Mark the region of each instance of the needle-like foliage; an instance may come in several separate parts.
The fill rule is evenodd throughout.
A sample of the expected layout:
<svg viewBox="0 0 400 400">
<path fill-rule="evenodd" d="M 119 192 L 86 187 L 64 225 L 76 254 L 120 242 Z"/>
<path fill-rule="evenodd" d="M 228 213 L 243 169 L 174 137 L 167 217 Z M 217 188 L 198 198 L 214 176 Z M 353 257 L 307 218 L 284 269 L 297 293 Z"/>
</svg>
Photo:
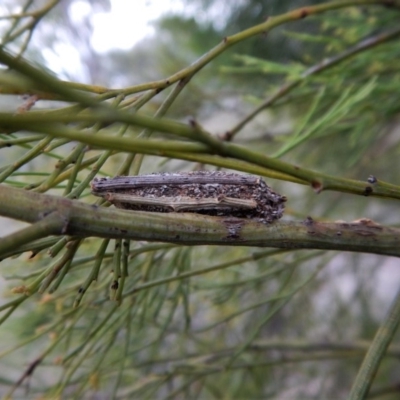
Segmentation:
<svg viewBox="0 0 400 400">
<path fill-rule="evenodd" d="M 176 67 L 173 24 L 163 24 L 171 29 L 171 48 L 154 47 L 170 57 L 172 73 L 147 82 L 114 88 L 59 78 L 43 66 L 45 59 L 37 55 L 32 38 L 39 28 L 65 23 L 66 1 L 52 0 L 37 7 L 29 0 L 16 12 L 3 6 L 0 54 L 0 101 L 17 98 L 17 105 L 0 103 L 0 215 L 30 224 L 9 226 L 0 241 L 0 272 L 4 280 L 0 310 L 0 394 L 6 398 L 114 398 L 168 399 L 341 398 L 361 399 L 386 393 L 388 400 L 399 396 L 399 336 L 395 334 L 400 320 L 400 279 L 396 258 L 400 257 L 399 185 L 400 37 L 400 2 L 395 0 L 342 0 L 294 8 L 224 37 L 188 65 Z M 195 169 L 236 171 L 261 176 L 288 198 L 284 219 L 269 224 L 191 213 L 159 213 L 119 210 L 91 194 L 89 182 L 98 177 Z M 259 36 L 265 41 L 279 29 L 290 45 L 308 50 L 298 58 L 285 62 L 234 52 Z M 182 24 L 192 27 L 190 48 L 181 61 L 204 48 L 209 29 L 200 31 L 201 46 L 196 46 L 195 22 Z M 214 128 L 207 117 L 220 112 L 219 128 Z M 161 55 L 148 49 L 146 56 L 158 60 Z M 311 21 L 316 33 L 304 28 Z M 193 105 L 199 109 L 184 115 Z M 225 117 L 229 108 L 235 116 Z"/>
</svg>

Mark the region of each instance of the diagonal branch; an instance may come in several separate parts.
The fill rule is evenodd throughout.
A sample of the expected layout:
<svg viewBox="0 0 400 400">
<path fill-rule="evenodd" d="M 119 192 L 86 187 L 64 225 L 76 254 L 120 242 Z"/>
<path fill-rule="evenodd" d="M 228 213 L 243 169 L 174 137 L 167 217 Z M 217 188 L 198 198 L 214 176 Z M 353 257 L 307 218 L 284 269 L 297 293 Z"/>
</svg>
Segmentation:
<svg viewBox="0 0 400 400">
<path fill-rule="evenodd" d="M 31 225 L 7 236 L 0 239 L 0 258 L 5 253 L 9 251 L 10 248 L 22 246 L 35 240 L 50 236 L 50 235 L 62 233 L 66 226 L 67 218 L 56 212 L 51 212 L 42 219 Z"/>
</svg>

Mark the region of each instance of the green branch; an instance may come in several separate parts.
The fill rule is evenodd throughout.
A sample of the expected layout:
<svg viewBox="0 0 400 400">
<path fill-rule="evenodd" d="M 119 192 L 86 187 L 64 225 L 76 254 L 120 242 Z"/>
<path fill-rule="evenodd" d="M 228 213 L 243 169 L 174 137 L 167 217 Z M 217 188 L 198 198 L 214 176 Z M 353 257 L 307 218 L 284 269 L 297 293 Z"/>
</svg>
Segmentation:
<svg viewBox="0 0 400 400">
<path fill-rule="evenodd" d="M 86 237 L 93 236 L 107 238 L 169 242 L 190 245 L 200 245 L 207 244 L 216 245 L 269 247 L 291 249 L 322 249 L 361 252 L 400 256 L 399 242 L 400 238 L 400 230 L 379 225 L 370 220 L 364 219 L 350 223 L 338 222 L 325 223 L 314 221 L 310 218 L 300 222 L 288 222 L 284 221 L 269 225 L 262 224 L 249 220 L 225 217 L 215 217 L 186 213 L 169 213 L 165 214 L 129 211 L 95 206 L 59 197 L 31 192 L 0 185 L 0 215 L 29 222 L 34 224 L 30 229 L 35 230 L 35 224 L 42 221 L 44 214 L 56 213 L 65 221 L 63 225 L 59 224 L 57 232 L 51 232 L 59 235 L 64 234 L 76 237 Z M 7 241 L 7 253 L 13 245 L 10 236 L 2 239 Z M 47 236 L 49 232 L 44 231 L 35 235 L 35 239 Z M 20 242 L 16 241 L 14 245 L 19 246 Z"/>
<path fill-rule="evenodd" d="M 232 128 L 225 132 L 222 139 L 229 141 L 245 126 L 257 116 L 258 114 L 274 104 L 285 96 L 302 83 L 311 77 L 336 66 L 341 63 L 350 59 L 361 52 L 371 49 L 377 46 L 397 38 L 400 34 L 400 28 L 399 28 L 392 31 L 381 33 L 363 40 L 339 54 L 326 59 L 308 68 L 296 79 L 291 79 L 277 89 L 274 94 L 273 94 L 265 100 L 255 109 Z"/>
<path fill-rule="evenodd" d="M 66 221 L 64 218 L 57 213 L 51 213 L 33 225 L 32 225 L 14 233 L 0 239 L 0 255 L 8 252 L 12 248 L 19 247 L 38 239 L 62 232 Z"/>
<path fill-rule="evenodd" d="M 399 290 L 391 306 L 385 319 L 379 328 L 363 361 L 353 385 L 349 398 L 351 400 L 360 400 L 365 399 L 382 360 L 397 330 L 400 323 L 400 290 Z"/>
<path fill-rule="evenodd" d="M 211 134 L 205 132 L 196 126 L 190 126 L 163 119 L 155 119 L 141 115 L 127 115 L 122 122 L 135 124 L 140 126 L 186 137 L 196 138 L 204 143 L 195 143 L 184 141 L 136 139 L 132 138 L 111 136 L 103 134 L 92 135 L 61 125 L 46 123 L 46 115 L 36 114 L 22 114 L 16 119 L 12 113 L 0 113 L 0 123 L 12 127 L 22 129 L 29 127 L 29 129 L 56 137 L 74 140 L 100 148 L 169 157 L 170 156 L 180 159 L 188 159 L 188 153 L 210 153 L 241 160 L 268 169 L 284 174 L 301 181 L 308 182 L 313 188 L 318 193 L 324 190 L 334 190 L 366 196 L 375 196 L 400 199 L 400 187 L 376 180 L 372 183 L 335 177 L 285 162 L 256 152 L 235 144 L 220 141 L 214 146 L 216 138 L 210 139 Z M 62 121 L 104 121 L 110 120 L 108 116 L 96 112 L 91 115 L 65 116 Z"/>
<path fill-rule="evenodd" d="M 400 2 L 397 0 L 339 0 L 313 6 L 302 7 L 277 16 L 270 17 L 264 22 L 231 36 L 226 37 L 217 45 L 189 66 L 181 70 L 165 79 L 159 80 L 121 89 L 111 90 L 106 91 L 101 87 L 64 82 L 41 70 L 32 66 L 20 59 L 14 58 L 0 47 L 0 61 L 15 70 L 30 78 L 36 83 L 47 89 L 50 93 L 55 93 L 68 100 L 77 102 L 86 106 L 95 106 L 99 104 L 97 99 L 83 93 L 82 91 L 97 93 L 101 93 L 107 97 L 119 95 L 119 94 L 130 95 L 148 90 L 158 89 L 162 90 L 179 81 L 196 73 L 222 53 L 235 44 L 255 36 L 264 34 L 274 28 L 283 24 L 300 20 L 310 16 L 317 15 L 329 11 L 353 6 L 376 5 L 400 7 Z M 34 86 L 32 92 L 36 92 Z"/>
</svg>

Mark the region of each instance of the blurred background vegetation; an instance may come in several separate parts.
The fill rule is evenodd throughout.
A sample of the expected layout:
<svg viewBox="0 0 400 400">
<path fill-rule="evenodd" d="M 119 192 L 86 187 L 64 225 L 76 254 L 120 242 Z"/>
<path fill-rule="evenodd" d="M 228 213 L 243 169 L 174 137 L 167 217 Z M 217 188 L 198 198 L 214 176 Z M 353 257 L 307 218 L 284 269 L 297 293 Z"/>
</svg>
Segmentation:
<svg viewBox="0 0 400 400">
<path fill-rule="evenodd" d="M 104 240 L 50 237 L 13 252 L 1 262 L 0 395 L 18 398 L 67 398 L 258 399 L 262 398 L 297 399 L 346 398 L 365 353 L 400 285 L 398 261 L 391 257 L 316 250 L 282 250 L 235 247 L 187 246 Z M 150 116 L 160 112 L 182 123 L 194 118 L 211 133 L 266 155 L 329 175 L 366 181 L 370 175 L 399 186 L 400 126 L 400 50 L 399 7 L 362 5 L 337 9 L 281 25 L 268 32 L 242 41 L 224 51 L 191 79 L 168 108 L 164 105 L 176 88 L 146 91 L 110 100 L 135 113 L 139 108 Z M 109 88 L 122 88 L 163 79 L 187 67 L 229 36 L 299 7 L 328 3 L 323 1 L 181 1 L 184 12 L 164 14 L 154 23 L 155 34 L 145 38 L 128 50 L 114 49 L 101 53 L 93 49 L 91 15 L 112 10 L 110 0 L 38 1 L 4 0 L 0 6 L 2 46 L 61 79 Z M 91 176 L 218 168 L 210 163 L 94 149 L 84 145 L 37 134 L 0 132 L 0 181 L 8 185 L 95 202 L 88 185 L 79 185 Z M 352 220 L 367 217 L 381 224 L 400 227 L 397 200 L 326 191 L 317 195 L 309 186 L 274 178 L 272 171 L 267 183 L 288 197 L 285 219 Z M 370 398 L 398 399 L 400 338 L 397 333 L 369 392 Z M 3 68 L 0 99 L 1 111 L 28 112 L 30 98 L 5 89 Z M 164 140 L 167 136 L 120 124 L 103 127 L 95 127 L 101 133 Z M 69 105 L 63 102 L 38 99 L 31 110 L 60 109 Z M 70 10 L 80 2 L 91 11 L 80 19 Z M 50 270 L 61 265 L 59 274 L 50 282 L 45 281 Z M 7 220 L 0 220 L 3 233 L 17 228 Z M 17 15 L 38 10 L 44 12 L 21 18 Z M 129 273 L 122 278 L 114 274 L 117 269 Z M 69 58 L 71 47 L 79 57 Z"/>
</svg>

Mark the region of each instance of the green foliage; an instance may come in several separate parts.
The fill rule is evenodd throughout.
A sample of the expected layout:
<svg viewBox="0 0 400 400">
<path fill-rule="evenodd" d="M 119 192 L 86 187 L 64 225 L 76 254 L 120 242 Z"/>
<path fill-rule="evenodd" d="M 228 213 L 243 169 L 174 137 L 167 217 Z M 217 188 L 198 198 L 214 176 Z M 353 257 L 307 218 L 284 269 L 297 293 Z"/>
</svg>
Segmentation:
<svg viewBox="0 0 400 400">
<path fill-rule="evenodd" d="M 352 2 L 308 4 L 306 19 L 287 2 L 244 2 L 221 6 L 225 13 L 219 22 L 171 16 L 160 22 L 158 34 L 127 54 L 115 53 L 104 58 L 96 74 L 105 87 L 60 80 L 40 66 L 15 55 L 37 55 L 38 44 L 30 40 L 33 34 L 40 33 L 43 44 L 55 43 L 37 27 L 53 27 L 56 23 L 70 33 L 71 23 L 64 2 L 49 2 L 28 27 L 22 24 L 34 7 L 29 1 L 18 17 L 7 17 L 8 24 L 2 33 L 4 40 L 0 50 L 0 62 L 13 71 L 0 71 L 0 152 L 0 180 L 4 186 L 20 188 L 33 195 L 49 193 L 93 205 L 93 210 L 110 205 L 91 196 L 90 181 L 96 176 L 122 175 L 161 171 L 224 168 L 272 178 L 271 186 L 288 196 L 285 220 L 300 220 L 311 237 L 325 236 L 318 222 L 341 220 L 369 219 L 350 226 L 368 241 L 373 236 L 385 255 L 395 250 L 389 245 L 399 234 L 395 228 L 390 239 L 374 234 L 399 225 L 397 208 L 400 195 L 397 160 L 399 156 L 398 117 L 400 100 L 398 2 L 390 9 L 361 0 L 355 7 Z M 398 268 L 389 257 L 338 252 L 349 240 L 339 228 L 330 239 L 330 252 L 299 243 L 299 233 L 294 227 L 281 249 L 244 247 L 247 231 L 232 246 L 190 245 L 178 236 L 175 243 L 153 243 L 115 238 L 115 221 L 103 220 L 106 233 L 100 238 L 83 235 L 78 224 L 74 234 L 51 230 L 46 220 L 55 213 L 44 196 L 38 219 L 31 203 L 20 209 L 21 219 L 33 224 L 0 239 L 1 274 L 5 282 L 0 308 L 0 395 L 18 398 L 26 395 L 25 386 L 29 380 L 29 396 L 47 398 L 254 398 L 344 398 L 363 399 L 372 384 L 370 394 L 388 392 L 387 398 L 397 398 L 399 339 L 396 329 L 399 322 Z M 154 232 L 170 233 L 162 215 L 147 222 Z M 5 104 L 14 94 L 30 94 L 10 111 Z M 75 224 L 64 198 L 63 230 Z M 1 215 L 12 209 L 12 200 L 6 204 L 0 193 Z M 195 216 L 185 228 L 194 237 Z M 265 33 L 261 48 L 251 47 Z M 263 14 L 276 16 L 259 25 Z M 264 229 L 272 231 L 279 228 L 279 222 Z M 122 89 L 109 89 L 116 81 Z M 194 114 L 198 120 L 185 123 Z"/>
</svg>

